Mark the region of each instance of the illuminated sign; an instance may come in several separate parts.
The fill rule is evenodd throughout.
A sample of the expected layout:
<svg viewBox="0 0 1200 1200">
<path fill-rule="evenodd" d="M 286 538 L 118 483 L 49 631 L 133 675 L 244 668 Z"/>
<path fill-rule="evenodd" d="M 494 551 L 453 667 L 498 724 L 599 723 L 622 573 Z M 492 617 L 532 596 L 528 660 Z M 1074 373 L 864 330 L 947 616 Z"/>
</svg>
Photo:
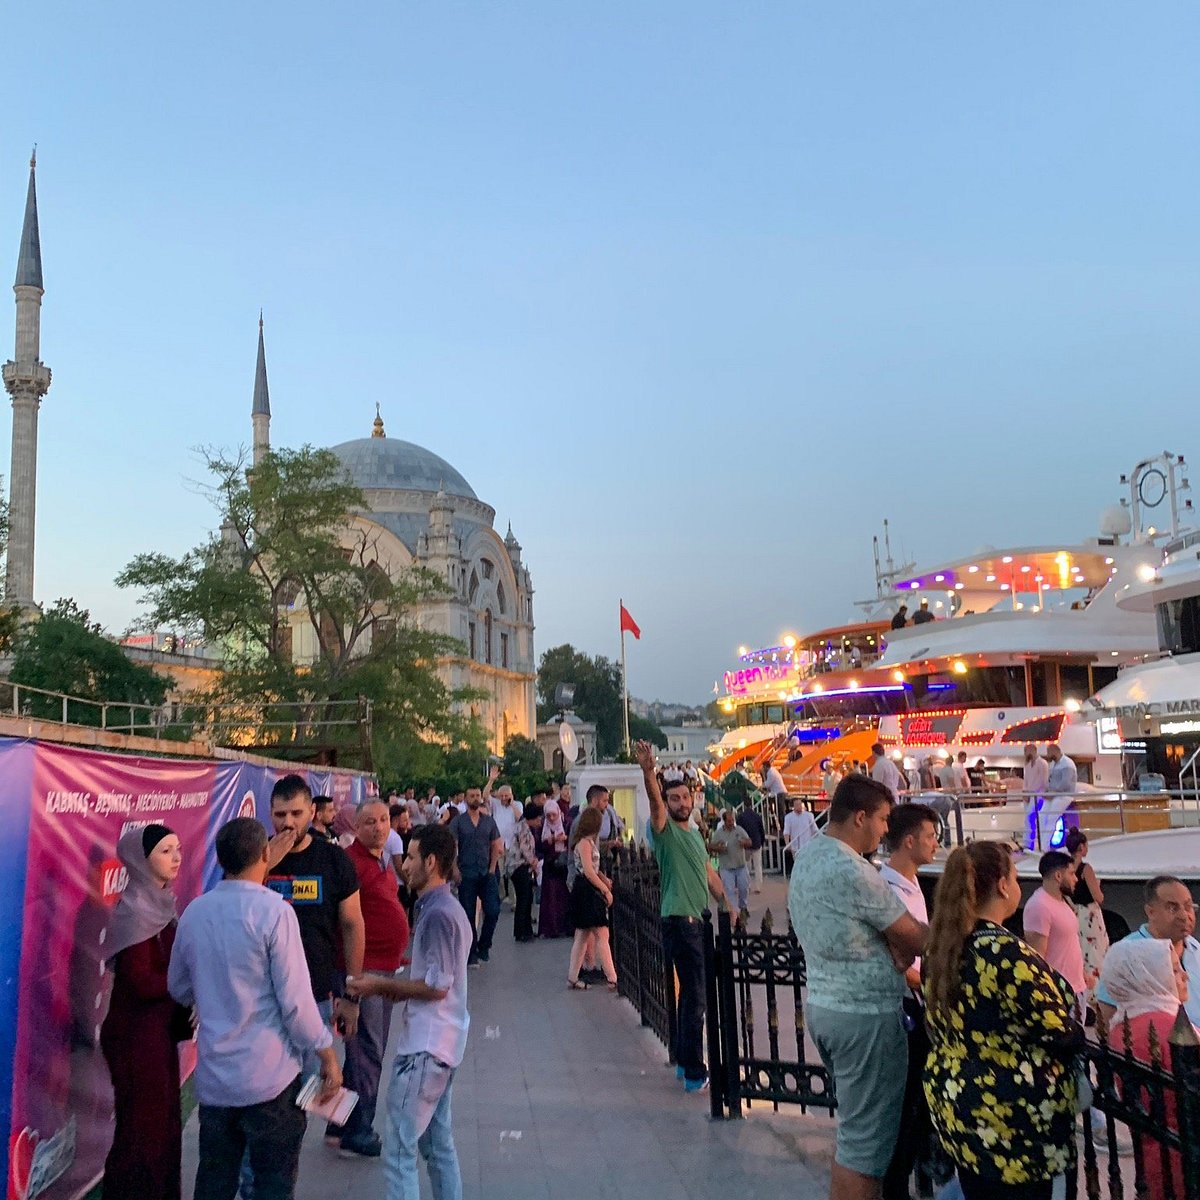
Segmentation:
<svg viewBox="0 0 1200 1200">
<path fill-rule="evenodd" d="M 723 681 L 727 693 L 742 694 L 757 686 L 766 686 L 789 682 L 795 669 L 789 662 L 779 664 L 765 664 L 735 671 L 728 671 L 724 673 Z"/>
<path fill-rule="evenodd" d="M 905 717 L 900 718 L 901 740 L 905 746 L 939 746 L 953 743 L 966 715 L 962 712 L 955 712 Z"/>
<path fill-rule="evenodd" d="M 1097 721 L 1098 733 L 1098 743 L 1100 751 L 1119 751 L 1122 747 L 1122 741 L 1118 719 L 1110 717 L 1102 717 Z"/>
<path fill-rule="evenodd" d="M 1161 735 L 1185 734 L 1200 733 L 1200 720 L 1188 720 L 1184 721 L 1163 722 L 1160 726 L 1159 731 Z"/>
<path fill-rule="evenodd" d="M 791 738 L 801 744 L 805 744 L 834 739 L 842 735 L 839 727 L 811 727 L 809 728 L 799 728 L 793 731 Z"/>
</svg>

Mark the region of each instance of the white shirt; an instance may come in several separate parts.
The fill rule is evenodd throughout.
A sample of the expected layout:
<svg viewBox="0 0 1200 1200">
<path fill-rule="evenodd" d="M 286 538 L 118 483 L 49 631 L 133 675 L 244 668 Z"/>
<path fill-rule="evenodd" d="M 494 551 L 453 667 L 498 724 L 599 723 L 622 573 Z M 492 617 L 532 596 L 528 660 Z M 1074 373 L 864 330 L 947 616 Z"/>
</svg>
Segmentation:
<svg viewBox="0 0 1200 1200">
<path fill-rule="evenodd" d="M 1050 765 L 1047 783 L 1047 792 L 1057 794 L 1072 794 L 1076 791 L 1078 776 L 1076 765 L 1070 757 L 1064 754 L 1057 761 Z"/>
<path fill-rule="evenodd" d="M 767 769 L 764 779 L 764 788 L 769 796 L 774 797 L 786 794 L 786 786 L 779 771 L 773 764 Z"/>
<path fill-rule="evenodd" d="M 1023 769 L 1023 790 L 1034 795 L 1043 795 L 1046 791 L 1050 773 L 1049 764 L 1044 758 L 1038 756 L 1031 762 L 1026 762 Z"/>
<path fill-rule="evenodd" d="M 815 819 L 811 813 L 806 811 L 797 812 L 791 811 L 785 817 L 783 828 L 786 848 L 795 854 L 818 834 Z"/>
<path fill-rule="evenodd" d="M 510 847 L 515 832 L 518 811 L 516 801 L 512 801 L 507 805 L 503 804 L 497 797 L 491 797 L 491 814 L 496 824 L 506 850 Z"/>
<path fill-rule="evenodd" d="M 936 771 L 938 782 L 943 790 L 953 791 L 958 789 L 958 785 L 957 774 L 952 764 L 944 764 Z"/>
<path fill-rule="evenodd" d="M 669 782 L 680 782 L 684 780 L 684 775 L 682 770 L 675 766 L 669 766 L 663 772 L 664 781 Z"/>
<path fill-rule="evenodd" d="M 879 757 L 871 768 L 871 778 L 884 784 L 890 791 L 894 800 L 898 800 L 903 781 L 899 771 L 887 757 Z"/>
<path fill-rule="evenodd" d="M 929 925 L 926 899 L 918 882 L 910 880 L 888 864 L 884 864 L 880 869 L 880 875 L 904 903 L 910 914 L 922 924 Z M 920 972 L 921 960 L 918 956 L 912 965 Z"/>
<path fill-rule="evenodd" d="M 828 796 L 832 797 L 833 793 L 836 789 L 841 780 L 841 776 L 835 771 L 829 771 L 823 778 L 823 787 Z"/>
<path fill-rule="evenodd" d="M 956 762 L 953 767 L 955 782 L 955 789 L 962 791 L 967 791 L 971 790 L 971 781 L 966 766 Z"/>
<path fill-rule="evenodd" d="M 398 857 L 403 858 L 404 852 L 404 843 L 399 833 L 391 829 L 384 844 L 382 852 L 382 860 L 385 867 L 390 866 L 394 858 Z"/>
</svg>

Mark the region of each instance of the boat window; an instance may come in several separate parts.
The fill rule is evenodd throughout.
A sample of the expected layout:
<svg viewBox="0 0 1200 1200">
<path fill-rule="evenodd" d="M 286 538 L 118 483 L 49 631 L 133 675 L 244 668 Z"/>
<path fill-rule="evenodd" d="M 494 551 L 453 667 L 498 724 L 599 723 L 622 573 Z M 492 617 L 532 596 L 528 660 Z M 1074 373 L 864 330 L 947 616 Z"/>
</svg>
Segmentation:
<svg viewBox="0 0 1200 1200">
<path fill-rule="evenodd" d="M 770 724 L 781 724 L 784 720 L 784 706 L 781 703 L 777 704 L 770 704 L 765 707 L 765 723 Z"/>
<path fill-rule="evenodd" d="M 1160 648 L 1168 654 L 1186 654 L 1200 651 L 1200 596 L 1193 595 L 1176 600 L 1167 601 L 1156 606 Z"/>
<path fill-rule="evenodd" d="M 1061 664 L 1060 669 L 1061 692 L 1063 699 L 1074 699 L 1082 702 L 1090 693 L 1088 667 L 1084 664 Z"/>
<path fill-rule="evenodd" d="M 1115 681 L 1120 668 L 1096 665 L 1092 666 L 1092 691 L 1095 692 Z"/>
<path fill-rule="evenodd" d="M 763 706 L 761 705 L 748 705 L 739 709 L 739 725 L 745 726 L 750 725 L 757 725 L 763 723 Z"/>
</svg>

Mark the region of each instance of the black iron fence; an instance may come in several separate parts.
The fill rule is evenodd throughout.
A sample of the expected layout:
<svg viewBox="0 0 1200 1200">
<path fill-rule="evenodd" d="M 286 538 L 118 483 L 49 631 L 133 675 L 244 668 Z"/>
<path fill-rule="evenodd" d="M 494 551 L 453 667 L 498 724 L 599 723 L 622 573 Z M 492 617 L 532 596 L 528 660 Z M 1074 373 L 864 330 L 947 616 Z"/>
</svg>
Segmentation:
<svg viewBox="0 0 1200 1200">
<path fill-rule="evenodd" d="M 805 1034 L 803 994 L 806 983 L 804 956 L 789 923 L 778 929 L 768 911 L 757 933 L 725 912 L 704 921 L 707 1001 L 706 1027 L 712 1118 L 740 1118 L 755 1102 L 836 1112 L 835 1086 Z M 1099 1132 L 1086 1112 L 1080 1122 L 1078 1183 L 1074 1192 L 1094 1200 L 1200 1200 L 1200 1040 L 1182 1009 L 1166 1046 L 1151 1031 L 1148 1061 L 1135 1056 L 1127 1026 L 1121 1026 L 1111 1041 L 1102 1034 L 1088 1042 L 1084 1056 Z M 644 849 L 615 854 L 603 867 L 614 879 L 613 942 L 621 992 L 664 1043 L 673 1062 L 675 1022 L 675 980 L 662 948 L 658 867 Z"/>
</svg>

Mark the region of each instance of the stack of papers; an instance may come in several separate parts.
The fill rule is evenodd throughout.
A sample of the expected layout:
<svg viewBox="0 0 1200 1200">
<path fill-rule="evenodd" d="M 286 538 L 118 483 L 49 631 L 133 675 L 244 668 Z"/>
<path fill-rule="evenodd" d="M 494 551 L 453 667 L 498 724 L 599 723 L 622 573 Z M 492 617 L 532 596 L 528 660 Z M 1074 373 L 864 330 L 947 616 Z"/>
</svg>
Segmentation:
<svg viewBox="0 0 1200 1200">
<path fill-rule="evenodd" d="M 342 1086 L 329 1100 L 322 1103 L 318 1098 L 323 1086 L 320 1075 L 313 1075 L 303 1085 L 296 1101 L 297 1105 L 307 1112 L 324 1119 L 336 1125 L 344 1125 L 358 1102 L 359 1094 Z"/>
</svg>

